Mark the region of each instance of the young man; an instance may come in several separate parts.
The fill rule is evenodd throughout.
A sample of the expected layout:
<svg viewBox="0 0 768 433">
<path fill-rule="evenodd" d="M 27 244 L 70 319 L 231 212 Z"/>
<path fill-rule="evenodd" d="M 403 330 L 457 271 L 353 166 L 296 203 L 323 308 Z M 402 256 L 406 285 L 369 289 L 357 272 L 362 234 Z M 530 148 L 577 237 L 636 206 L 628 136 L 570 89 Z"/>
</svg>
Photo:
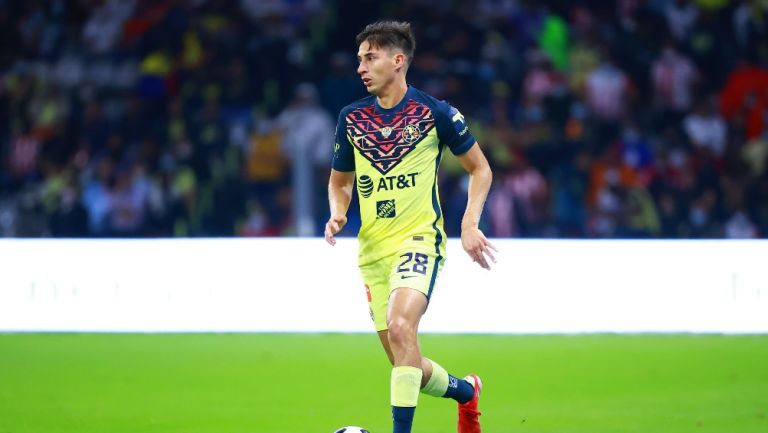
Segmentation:
<svg viewBox="0 0 768 433">
<path fill-rule="evenodd" d="M 361 217 L 359 267 L 368 292 L 368 300 L 375 327 L 393 368 L 391 374 L 391 397 L 394 433 L 410 433 L 419 391 L 429 395 L 451 398 L 459 403 L 458 433 L 480 433 L 478 401 L 482 386 L 479 376 L 471 375 L 462 380 L 450 375 L 442 366 L 421 356 L 417 332 L 445 258 L 446 239 L 438 195 L 437 172 L 442 153 L 446 146 L 456 155 L 469 176 L 468 204 L 463 218 L 461 238 L 463 247 L 473 260 L 485 269 L 490 269 L 488 259 L 495 261 L 491 251 L 494 247 L 478 228 L 481 212 L 491 183 L 492 175 L 488 163 L 458 110 L 406 84 L 406 71 L 413 58 L 415 40 L 409 23 L 387 21 L 370 24 L 357 37 L 359 67 L 357 71 L 371 96 L 343 108 L 338 119 L 333 164 L 329 184 L 330 217 L 325 228 L 326 242 L 335 245 L 334 236 L 344 227 L 356 175 Z"/>
</svg>

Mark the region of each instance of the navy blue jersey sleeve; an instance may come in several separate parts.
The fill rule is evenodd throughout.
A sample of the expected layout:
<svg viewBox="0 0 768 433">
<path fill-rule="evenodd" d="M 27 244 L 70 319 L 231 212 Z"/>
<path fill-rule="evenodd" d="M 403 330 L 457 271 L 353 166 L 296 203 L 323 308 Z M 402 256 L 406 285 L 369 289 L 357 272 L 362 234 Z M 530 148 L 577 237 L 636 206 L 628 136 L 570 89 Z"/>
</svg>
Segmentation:
<svg viewBox="0 0 768 433">
<path fill-rule="evenodd" d="M 351 143 L 349 142 L 347 132 L 346 110 L 342 110 L 339 116 L 336 128 L 336 136 L 332 164 L 332 169 L 339 171 L 348 172 L 355 171 L 354 150 Z"/>
<path fill-rule="evenodd" d="M 436 119 L 439 137 L 442 143 L 448 146 L 453 154 L 458 156 L 468 151 L 476 141 L 475 137 L 471 134 L 463 116 L 456 108 L 445 102 L 442 101 L 438 106 L 438 112 Z"/>
</svg>

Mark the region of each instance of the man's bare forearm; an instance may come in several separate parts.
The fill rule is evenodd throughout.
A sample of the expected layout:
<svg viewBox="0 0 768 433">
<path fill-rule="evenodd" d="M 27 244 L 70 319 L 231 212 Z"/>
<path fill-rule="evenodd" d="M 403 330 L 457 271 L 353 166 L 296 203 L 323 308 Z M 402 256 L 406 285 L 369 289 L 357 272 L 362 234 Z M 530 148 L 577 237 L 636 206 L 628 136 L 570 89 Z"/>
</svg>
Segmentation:
<svg viewBox="0 0 768 433">
<path fill-rule="evenodd" d="M 346 215 L 348 209 L 352 198 L 353 178 L 351 175 L 333 173 L 329 181 L 328 191 L 329 205 L 331 215 Z"/>
<path fill-rule="evenodd" d="M 487 165 L 478 167 L 469 174 L 468 200 L 465 212 L 462 221 L 462 228 L 467 227 L 478 227 L 483 209 L 492 181 L 492 173 L 489 167 Z"/>
</svg>

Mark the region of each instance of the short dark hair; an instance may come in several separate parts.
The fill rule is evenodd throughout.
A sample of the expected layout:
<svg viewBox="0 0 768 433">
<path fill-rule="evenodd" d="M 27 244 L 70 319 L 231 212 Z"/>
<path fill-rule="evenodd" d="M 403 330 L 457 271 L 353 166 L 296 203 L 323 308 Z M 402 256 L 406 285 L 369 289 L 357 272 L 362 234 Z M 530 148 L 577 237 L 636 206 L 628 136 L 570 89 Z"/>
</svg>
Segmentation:
<svg viewBox="0 0 768 433">
<path fill-rule="evenodd" d="M 368 41 L 371 46 L 375 46 L 381 48 L 398 48 L 403 51 L 407 58 L 407 62 L 409 65 L 413 57 L 416 45 L 416 40 L 409 22 L 385 21 L 379 21 L 368 25 L 356 36 L 356 42 L 358 46 L 363 42 Z"/>
</svg>

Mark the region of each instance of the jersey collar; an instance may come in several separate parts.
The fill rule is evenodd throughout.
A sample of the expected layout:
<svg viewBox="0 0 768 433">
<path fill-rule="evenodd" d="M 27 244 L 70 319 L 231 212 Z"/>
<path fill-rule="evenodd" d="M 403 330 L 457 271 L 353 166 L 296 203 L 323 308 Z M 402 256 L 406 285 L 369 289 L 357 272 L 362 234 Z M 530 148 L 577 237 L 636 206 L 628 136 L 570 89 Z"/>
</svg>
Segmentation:
<svg viewBox="0 0 768 433">
<path fill-rule="evenodd" d="M 412 86 L 408 85 L 406 92 L 400 101 L 396 105 L 391 108 L 387 109 L 380 106 L 378 102 L 378 98 L 374 98 L 375 107 L 377 112 L 387 114 L 391 113 L 395 113 L 401 110 L 405 105 L 410 98 L 413 90 Z"/>
</svg>

